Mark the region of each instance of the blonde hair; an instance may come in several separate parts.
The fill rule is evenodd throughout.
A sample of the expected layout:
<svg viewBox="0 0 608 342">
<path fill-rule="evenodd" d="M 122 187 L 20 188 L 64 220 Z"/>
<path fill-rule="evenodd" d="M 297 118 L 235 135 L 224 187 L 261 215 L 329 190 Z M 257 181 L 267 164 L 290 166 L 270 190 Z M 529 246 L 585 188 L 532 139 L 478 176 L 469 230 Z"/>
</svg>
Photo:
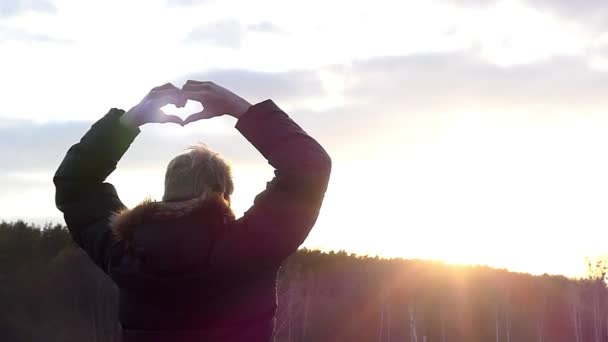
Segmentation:
<svg viewBox="0 0 608 342">
<path fill-rule="evenodd" d="M 201 197 L 209 197 L 212 193 L 221 194 L 228 202 L 234 188 L 230 164 L 217 153 L 213 151 L 204 144 L 197 144 L 188 148 L 181 154 L 177 156 L 168 164 L 165 177 L 165 189 L 163 200 L 168 202 L 183 201 Z"/>
</svg>

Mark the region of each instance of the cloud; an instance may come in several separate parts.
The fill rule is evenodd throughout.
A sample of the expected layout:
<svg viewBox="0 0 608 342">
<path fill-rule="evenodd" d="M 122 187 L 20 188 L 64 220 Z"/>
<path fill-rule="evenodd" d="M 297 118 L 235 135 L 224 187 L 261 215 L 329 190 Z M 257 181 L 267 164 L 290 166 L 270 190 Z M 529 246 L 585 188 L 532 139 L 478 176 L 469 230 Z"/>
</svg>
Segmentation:
<svg viewBox="0 0 608 342">
<path fill-rule="evenodd" d="M 34 190 L 38 189 L 42 187 L 48 187 L 50 184 L 50 177 L 45 180 L 39 178 L 33 177 L 28 177 L 16 172 L 12 173 L 2 173 L 0 179 L 0 186 L 3 190 L 4 194 L 16 193 Z"/>
<path fill-rule="evenodd" d="M 53 13 L 57 11 L 57 9 L 53 3 L 49 1 L 43 0 L 2 0 L 0 3 L 0 17 L 8 17 L 18 15 L 30 11 L 34 12 Z"/>
<path fill-rule="evenodd" d="M 189 43 L 205 43 L 222 47 L 237 49 L 241 46 L 246 32 L 239 22 L 232 20 L 225 20 L 214 23 L 197 27 L 190 32 L 186 38 L 185 41 Z"/>
<path fill-rule="evenodd" d="M 3 162 L 2 174 L 53 172 L 59 165 L 69 147 L 77 142 L 91 126 L 93 122 L 58 122 L 38 123 L 28 120 L 0 119 L 0 158 Z M 151 125 L 144 127 L 143 132 L 136 140 L 132 147 L 133 152 L 126 157 L 123 164 L 128 168 L 152 167 L 163 166 L 173 156 L 192 144 L 202 141 L 217 149 L 233 154 L 236 159 L 243 162 L 247 162 L 256 159 L 254 151 L 245 146 L 245 142 L 238 143 L 234 142 L 236 134 L 232 135 L 214 135 L 206 134 L 200 130 L 201 124 L 197 123 L 183 129 L 178 127 L 173 129 L 180 130 L 179 135 L 168 136 L 162 132 L 168 131 L 167 126 L 163 125 L 157 126 Z M 154 149 L 154 153 L 149 153 L 150 149 Z"/>
<path fill-rule="evenodd" d="M 258 23 L 249 25 L 247 30 L 254 32 L 263 33 L 284 34 L 285 32 L 284 30 L 272 23 L 268 21 L 263 21 Z"/>
<path fill-rule="evenodd" d="M 5 27 L 0 26 L 0 42 L 13 41 L 31 43 L 41 43 L 64 44 L 69 44 L 74 43 L 69 40 L 52 37 L 44 34 L 34 33 L 24 30 Z"/>
<path fill-rule="evenodd" d="M 59 164 L 68 148 L 77 141 L 88 129 L 93 122 L 81 121 L 54 122 L 38 123 L 33 121 L 0 117 L 0 158 L 3 162 L 2 172 L 28 172 L 53 171 Z M 228 133 L 210 134 L 206 131 L 204 123 L 197 123 L 183 129 L 175 127 L 175 134 L 167 136 L 167 127 L 163 125 L 146 125 L 143 132 L 133 145 L 133 151 L 125 161 L 128 167 L 164 165 L 172 156 L 191 144 L 202 141 L 222 152 L 226 152 L 240 162 L 259 161 L 257 153 L 244 139 L 239 139 L 236 130 L 228 129 Z M 216 70 L 186 75 L 174 84 L 182 84 L 186 79 L 212 80 L 230 89 L 254 103 L 271 97 L 280 104 L 290 101 L 302 102 L 311 97 L 323 94 L 322 83 L 317 73 L 310 71 L 292 71 L 281 73 L 270 73 L 242 70 Z M 228 127 L 235 123 L 227 119 L 219 123 Z M 155 154 L 147 153 L 148 148 L 154 148 Z"/>
<path fill-rule="evenodd" d="M 523 0 L 522 4 L 532 7 L 540 11 L 545 11 L 558 16 L 563 19 L 575 21 L 585 26 L 602 30 L 605 29 L 608 22 L 608 7 L 604 0 L 586 0 L 582 1 L 564 0 Z M 499 0 L 443 0 L 447 2 L 466 7 L 487 7 L 499 3 Z"/>
<path fill-rule="evenodd" d="M 30 172 L 47 171 L 51 168 L 57 167 L 68 147 L 79 139 L 81 134 L 91 125 L 86 122 L 63 122 L 39 124 L 28 120 L 0 119 L 0 158 L 3 162 L 2 171 L 7 172 Z"/>
<path fill-rule="evenodd" d="M 262 21 L 254 24 L 244 25 L 237 21 L 232 19 L 227 19 L 199 26 L 193 29 L 185 38 L 185 42 L 190 43 L 203 43 L 226 48 L 239 49 L 247 37 L 249 33 L 266 34 L 285 34 L 286 32 L 274 24 L 268 21 Z"/>
<path fill-rule="evenodd" d="M 529 4 L 540 10 L 547 10 L 559 15 L 564 18 L 572 18 L 578 20 L 584 20 L 586 23 L 600 25 L 605 28 L 606 26 L 606 19 L 608 19 L 608 6 L 606 6 L 606 2 L 602 0 L 588 0 L 582 1 L 560 0 L 526 0 Z"/>
<path fill-rule="evenodd" d="M 301 102 L 324 94 L 323 84 L 317 71 L 303 70 L 295 70 L 283 72 L 263 72 L 246 70 L 230 69 L 214 70 L 188 74 L 182 77 L 176 83 L 180 84 L 189 79 L 205 81 L 212 81 L 234 91 L 251 102 L 257 102 L 268 98 L 272 98 L 282 102 Z"/>
<path fill-rule="evenodd" d="M 394 57 L 382 57 L 356 62 L 351 67 L 337 69 L 345 77 L 357 80 L 346 91 L 345 96 L 368 108 L 378 105 L 395 110 L 403 109 L 448 110 L 473 108 L 491 110 L 516 109 L 544 110 L 550 112 L 560 109 L 577 111 L 608 105 L 608 100 L 605 95 L 608 88 L 608 74 L 594 70 L 581 58 L 555 58 L 531 64 L 502 67 L 494 65 L 467 54 L 451 53 L 439 53 Z"/>
<path fill-rule="evenodd" d="M 333 66 L 331 71 L 344 82 L 343 96 L 345 104 L 318 112 L 304 106 L 293 108 L 290 112 L 303 127 L 325 144 L 334 155 L 339 154 L 350 157 L 356 157 L 357 153 L 367 153 L 409 140 L 421 139 L 425 141 L 433 138 L 427 134 L 440 134 L 441 125 L 468 114 L 480 115 L 482 120 L 495 120 L 511 122 L 552 122 L 556 120 L 575 120 L 583 116 L 597 114 L 598 110 L 608 106 L 608 73 L 593 70 L 584 60 L 575 58 L 556 58 L 532 64 L 507 67 L 497 66 L 470 55 L 458 53 L 437 53 L 418 55 L 374 58 L 355 62 L 350 65 Z"/>
<path fill-rule="evenodd" d="M 439 53 L 435 54 L 374 58 L 347 65 L 336 66 L 326 69 L 343 80 L 344 103 L 321 111 L 317 110 L 310 104 L 311 98 L 326 96 L 326 91 L 318 72 L 302 70 L 273 73 L 244 70 L 216 70 L 186 75 L 181 79 L 213 80 L 254 103 L 270 97 L 282 107 L 307 131 L 322 142 L 332 154 L 357 153 L 364 148 L 371 149 L 393 139 L 401 138 L 409 125 L 402 124 L 413 118 L 427 118 L 438 113 L 458 113 L 471 111 L 489 116 L 513 112 L 549 117 L 577 116 L 608 106 L 608 74 L 591 69 L 584 61 L 573 58 L 560 58 L 523 66 L 499 67 L 465 54 Z M 0 158 L 3 162 L 2 172 L 6 173 L 25 172 L 53 172 L 59 164 L 67 149 L 83 135 L 92 122 L 52 122 L 40 124 L 26 120 L 0 119 Z M 237 163 L 264 163 L 258 153 L 230 127 L 226 133 L 214 134 L 204 130 L 205 123 L 197 123 L 185 128 L 169 128 L 163 125 L 146 126 L 121 164 L 121 168 L 144 168 L 163 167 L 170 158 L 192 143 L 203 141 Z M 223 123 L 227 128 L 235 123 L 227 118 Z"/>
<path fill-rule="evenodd" d="M 482 7 L 490 5 L 492 5 L 498 2 L 498 0 L 446 0 L 448 1 L 455 4 L 460 6 L 471 7 Z"/>
<path fill-rule="evenodd" d="M 185 7 L 192 6 L 196 6 L 209 3 L 213 1 L 214 0 L 167 0 L 167 5 L 170 6 L 180 6 Z"/>
<path fill-rule="evenodd" d="M 586 127 L 560 130 L 547 134 L 553 124 L 585 123 L 579 119 L 587 109 L 604 108 L 608 103 L 604 95 L 608 89 L 608 74 L 592 70 L 582 60 L 560 58 L 525 66 L 498 67 L 466 54 L 438 53 L 434 54 L 374 58 L 314 71 L 301 70 L 273 73 L 245 70 L 219 70 L 187 75 L 187 78 L 212 79 L 254 102 L 271 97 L 299 124 L 325 147 L 334 160 L 337 174 L 348 175 L 333 182 L 337 189 L 357 189 L 359 178 L 365 180 L 366 172 L 377 172 L 388 178 L 402 176 L 397 170 L 418 169 L 405 178 L 416 179 L 418 172 L 425 174 L 437 167 L 458 185 L 459 177 L 480 163 L 468 159 L 472 154 L 486 159 L 488 174 L 502 174 L 521 158 L 528 163 L 531 173 L 542 181 L 545 170 L 571 163 L 580 169 L 600 170 L 591 160 L 598 160 L 596 151 L 585 149 L 590 146 L 603 146 L 605 139 L 597 139 L 601 134 Z M 262 188 L 266 176 L 254 175 L 249 165 L 261 170 L 266 163 L 262 156 L 232 127 L 236 121 L 230 118 L 218 118 L 211 123 L 203 121 L 182 128 L 170 125 L 146 125 L 121 162 L 111 180 L 118 188 L 125 203 L 135 204 L 145 195 L 162 193 L 162 171 L 169 160 L 189 145 L 202 141 L 232 161 L 236 174 L 241 170 L 245 175 L 242 180 L 243 194 L 252 195 Z M 0 118 L 0 188 L 5 190 L 0 202 L 5 212 L 15 216 L 51 216 L 54 212 L 51 178 L 68 148 L 80 139 L 93 122 L 57 122 L 37 123 L 26 120 Z M 344 103 L 324 110 L 316 110 L 309 99 L 312 94 L 327 95 L 320 75 L 329 72 L 337 79 L 342 79 Z M 526 113 L 510 121 L 500 112 L 511 109 Z M 589 138 L 580 151 L 569 147 L 570 141 L 583 139 Z M 458 121 L 468 110 L 478 115 L 460 126 Z M 217 122 L 227 128 L 219 133 L 205 128 Z M 541 158 L 547 151 L 556 156 L 554 165 Z M 446 192 L 457 193 L 462 187 L 456 185 Z M 548 119 L 535 122 L 530 113 Z M 42 208 L 33 215 L 24 208 Z M 435 141 L 446 151 L 433 150 Z M 420 145 L 424 155 L 412 154 Z M 476 150 L 468 154 L 459 152 L 469 148 Z M 527 150 L 523 158 L 514 155 Z M 503 129 L 500 125 L 504 122 L 511 125 Z M 450 126 L 447 133 L 439 126 Z M 476 171 L 483 176 L 484 167 Z M 296 103 L 286 108 L 285 103 Z"/>
</svg>

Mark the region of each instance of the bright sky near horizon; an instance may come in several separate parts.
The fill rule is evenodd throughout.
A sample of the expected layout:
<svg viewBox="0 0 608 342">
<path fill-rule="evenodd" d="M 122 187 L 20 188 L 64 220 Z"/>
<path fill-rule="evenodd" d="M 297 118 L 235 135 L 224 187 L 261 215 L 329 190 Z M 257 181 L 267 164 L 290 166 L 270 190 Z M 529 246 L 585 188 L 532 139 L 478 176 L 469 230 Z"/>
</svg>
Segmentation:
<svg viewBox="0 0 608 342">
<path fill-rule="evenodd" d="M 608 99 L 608 5 L 602 0 L 449 0 L 365 1 L 125 0 L 93 1 L 61 0 L 3 0 L 0 4 L 0 176 L 0 220 L 62 221 L 54 205 L 51 177 L 68 147 L 79 139 L 90 125 L 113 107 L 127 109 L 139 102 L 150 88 L 170 81 L 179 86 L 187 79 L 213 80 L 255 103 L 270 97 L 327 148 L 335 163 L 332 178 L 319 221 L 304 246 L 311 248 L 343 249 L 361 254 L 442 260 L 447 262 L 482 264 L 524 272 L 578 275 L 585 273 L 585 258 L 608 253 L 608 115 L 604 112 Z M 231 118 L 219 118 L 185 127 L 146 126 L 111 178 L 126 205 L 134 206 L 146 197 L 161 198 L 164 166 L 176 154 L 193 142 L 204 141 L 233 161 L 235 177 L 234 211 L 243 213 L 272 176 L 272 169 L 234 129 Z M 191 104 L 180 115 L 197 108 Z"/>
</svg>

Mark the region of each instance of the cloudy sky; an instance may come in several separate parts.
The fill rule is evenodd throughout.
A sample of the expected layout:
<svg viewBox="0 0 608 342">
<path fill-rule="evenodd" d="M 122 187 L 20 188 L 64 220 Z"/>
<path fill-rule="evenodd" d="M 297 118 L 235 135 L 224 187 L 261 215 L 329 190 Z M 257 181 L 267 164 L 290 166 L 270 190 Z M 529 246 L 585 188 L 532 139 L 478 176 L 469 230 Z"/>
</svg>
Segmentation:
<svg viewBox="0 0 608 342">
<path fill-rule="evenodd" d="M 485 264 L 524 272 L 578 275 L 585 271 L 585 256 L 594 257 L 608 252 L 608 116 L 604 111 L 608 106 L 608 4 L 601 0 L 510 0 L 292 1 L 199 0 L 80 1 L 74 0 L 2 0 L 0 8 L 0 220 L 23 219 L 36 222 L 63 220 L 54 206 L 51 179 L 67 148 L 112 107 L 130 109 L 153 87 L 171 81 L 180 87 L 186 79 L 211 80 L 230 88 L 253 103 L 270 97 L 328 149 L 335 163 L 323 213 L 305 245 L 310 248 L 343 249 L 362 254 L 443 260 L 447 262 Z M 126 205 L 133 206 L 147 196 L 162 197 L 163 168 L 171 157 L 193 142 L 204 141 L 233 161 L 236 180 L 235 211 L 242 214 L 272 175 L 272 169 L 234 129 L 234 119 L 219 118 L 185 127 L 146 126 L 111 178 Z M 201 108 L 193 103 L 177 113 L 184 116 Z"/>
</svg>

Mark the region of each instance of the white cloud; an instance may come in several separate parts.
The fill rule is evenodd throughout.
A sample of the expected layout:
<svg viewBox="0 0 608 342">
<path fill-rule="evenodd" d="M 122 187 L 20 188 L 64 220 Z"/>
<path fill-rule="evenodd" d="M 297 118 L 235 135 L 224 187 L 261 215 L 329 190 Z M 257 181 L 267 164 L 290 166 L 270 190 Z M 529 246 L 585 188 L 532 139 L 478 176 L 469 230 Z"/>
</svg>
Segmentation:
<svg viewBox="0 0 608 342">
<path fill-rule="evenodd" d="M 210 2 L 208 6 L 166 8 L 165 3 L 109 0 L 92 6 L 73 0 L 57 2 L 59 10 L 55 16 L 20 16 L 10 20 L 11 30 L 5 29 L 0 35 L 0 47 L 2 54 L 0 92 L 12 95 L 3 99 L 3 111 L 16 116 L 41 120 L 82 118 L 91 119 L 111 106 L 129 107 L 149 88 L 195 70 L 239 69 L 260 72 L 283 72 L 287 70 L 324 70 L 327 65 L 340 64 L 382 56 L 400 56 L 416 54 L 466 51 L 480 55 L 489 63 L 503 65 L 535 63 L 557 56 L 584 56 L 593 40 L 569 26 L 530 10 L 503 11 L 499 8 L 487 7 L 490 12 L 424 1 L 399 2 L 379 1 L 377 11 L 370 12 L 364 4 L 337 2 L 324 4 L 326 11 L 315 13 L 314 6 L 305 4 L 289 4 L 268 0 L 261 3 Z M 31 101 L 29 81 L 25 75 L 33 75 L 40 84 L 53 87 L 57 92 L 37 92 L 35 101 Z M 129 22 L 137 13 L 137 25 L 110 25 L 105 18 L 111 17 L 118 22 Z M 190 37 L 198 43 L 185 43 L 184 39 L 194 30 Z M 340 13 L 340 22 L 338 26 L 333 13 Z M 273 14 L 263 10 L 264 6 L 272 6 Z M 72 95 L 67 106 L 65 94 Z M 279 30 L 287 34 L 269 33 Z M 144 6 L 145 13 L 138 12 Z"/>
<path fill-rule="evenodd" d="M 245 32 L 244 28 L 242 27 L 240 23 L 234 20 L 226 20 L 220 21 L 211 24 L 199 26 L 193 29 L 188 35 L 185 41 L 189 43 L 205 43 L 222 47 L 237 49 L 241 47 L 244 38 Z"/>
<path fill-rule="evenodd" d="M 186 7 L 202 5 L 210 3 L 214 1 L 215 0 L 167 0 L 167 5 L 170 6 L 182 6 Z"/>
<path fill-rule="evenodd" d="M 530 7 L 557 16 L 561 19 L 567 21 L 574 21 L 583 26 L 597 30 L 603 31 L 607 28 L 608 8 L 605 1 L 601 0 L 585 0 L 581 1 L 565 0 L 523 0 L 519 1 L 513 0 L 440 0 L 440 1 L 466 7 L 476 7 L 486 9 L 498 5 L 509 4 Z"/>
<path fill-rule="evenodd" d="M 79 139 L 82 134 L 90 124 L 86 122 L 59 122 L 43 124 L 37 124 L 28 120 L 12 120 L 0 119 L 0 160 L 3 160 L 2 171 L 10 173 L 19 172 L 34 172 L 47 171 L 58 165 L 68 147 Z"/>
<path fill-rule="evenodd" d="M 575 20 L 583 25 L 587 25 L 596 29 L 604 30 L 608 28 L 608 7 L 605 1 L 601 0 L 586 0 L 582 1 L 560 0 L 526 0 L 527 3 L 541 10 L 549 11 L 558 15 L 562 18 L 568 20 Z"/>
<path fill-rule="evenodd" d="M 507 67 L 501 67 L 467 54 L 422 54 L 398 57 L 374 58 L 366 61 L 356 62 L 350 67 L 342 69 L 338 68 L 346 77 L 354 77 L 357 81 L 347 92 L 346 97 L 370 106 L 377 102 L 395 109 L 403 108 L 425 110 L 475 109 L 480 110 L 519 110 L 526 109 L 543 113 L 595 110 L 605 107 L 608 103 L 605 93 L 608 88 L 608 74 L 592 69 L 583 58 L 556 58 L 530 64 Z"/>
<path fill-rule="evenodd" d="M 188 74 L 175 83 L 182 83 L 189 79 L 205 81 L 213 81 L 232 90 L 252 102 L 257 102 L 269 98 L 275 99 L 282 103 L 289 102 L 304 102 L 324 95 L 323 85 L 318 73 L 310 70 L 294 70 L 283 72 L 261 72 L 249 70 L 229 69 L 220 69 Z"/>
<path fill-rule="evenodd" d="M 228 19 L 208 24 L 195 27 L 186 37 L 185 42 L 193 44 L 200 43 L 235 49 L 241 48 L 249 33 L 266 34 L 284 34 L 284 31 L 274 24 L 268 21 L 263 21 L 245 26 L 236 20 Z"/>
<path fill-rule="evenodd" d="M 281 28 L 269 21 L 262 21 L 257 23 L 249 25 L 248 28 L 250 31 L 262 33 L 270 33 L 281 34 L 285 33 Z"/>
<path fill-rule="evenodd" d="M 18 15 L 29 11 L 36 12 L 53 13 L 57 10 L 55 6 L 51 1 L 43 0 L 2 0 L 0 3 L 0 17 L 8 17 Z"/>
<path fill-rule="evenodd" d="M 354 62 L 350 65 L 336 66 L 319 71 L 294 70 L 280 73 L 233 69 L 206 71 L 185 75 L 173 83 L 179 85 L 188 79 L 211 80 L 232 90 L 254 103 L 271 97 L 308 130 L 335 151 L 348 151 L 353 144 L 376 146 L 403 133 L 403 123 L 436 118 L 443 119 L 467 113 L 484 113 L 488 118 L 522 114 L 532 120 L 547 118 L 573 118 L 598 114 L 608 103 L 605 93 L 608 89 L 608 74 L 593 70 L 583 60 L 562 58 L 523 66 L 499 67 L 470 55 L 445 53 L 409 56 L 376 58 Z M 4 160 L 6 171 L 23 170 L 39 171 L 57 165 L 63 153 L 86 129 L 90 122 L 36 123 L 32 121 L 3 119 L 0 123 L 0 159 Z M 139 139 L 160 152 L 148 157 L 135 157 L 127 164 L 134 167 L 139 164 L 154 165 L 166 160 L 173 153 L 204 136 L 211 145 L 234 153 L 234 158 L 243 161 L 252 160 L 251 150 L 241 147 L 235 149 L 230 147 L 230 135 L 210 135 L 193 127 L 186 131 L 170 129 L 171 135 L 163 135 L 165 126 L 151 129 Z M 311 104 L 327 96 L 330 89 L 321 77 L 321 73 L 330 73 L 341 85 L 338 90 L 343 98 L 343 102 L 325 109 L 320 109 Z M 225 122 L 226 128 L 233 124 Z M 208 126 L 201 123 L 198 127 Z"/>
<path fill-rule="evenodd" d="M 18 29 L 2 26 L 0 26 L 0 43 L 5 42 L 10 42 L 33 43 L 33 44 L 40 43 L 63 44 L 71 44 L 74 42 L 69 40 L 54 37 L 44 34 L 30 32 L 26 30 L 22 29 Z"/>
</svg>

